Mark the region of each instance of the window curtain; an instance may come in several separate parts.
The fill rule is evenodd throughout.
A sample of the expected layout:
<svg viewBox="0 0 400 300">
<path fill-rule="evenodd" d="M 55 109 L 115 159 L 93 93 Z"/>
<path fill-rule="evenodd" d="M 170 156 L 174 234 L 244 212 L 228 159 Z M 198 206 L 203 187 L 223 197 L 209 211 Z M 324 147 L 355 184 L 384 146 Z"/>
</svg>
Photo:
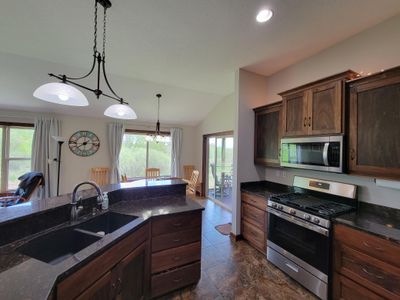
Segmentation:
<svg viewBox="0 0 400 300">
<path fill-rule="evenodd" d="M 43 172 L 45 184 L 40 196 L 39 198 L 56 196 L 57 191 L 57 163 L 54 162 L 54 158 L 57 158 L 58 152 L 58 144 L 51 136 L 60 136 L 61 128 L 61 121 L 51 117 L 37 117 L 35 120 L 35 125 L 32 148 L 32 166 L 31 164 L 32 171 Z"/>
<path fill-rule="evenodd" d="M 120 182 L 119 163 L 119 157 L 122 145 L 123 138 L 124 132 L 124 125 L 120 123 L 109 123 L 108 126 L 108 138 L 109 150 L 111 158 L 111 163 L 110 180 L 111 184 Z"/>
<path fill-rule="evenodd" d="M 183 130 L 180 128 L 172 128 L 170 129 L 171 137 L 171 169 L 171 176 L 174 177 L 181 177 L 181 154 L 182 150 Z"/>
</svg>

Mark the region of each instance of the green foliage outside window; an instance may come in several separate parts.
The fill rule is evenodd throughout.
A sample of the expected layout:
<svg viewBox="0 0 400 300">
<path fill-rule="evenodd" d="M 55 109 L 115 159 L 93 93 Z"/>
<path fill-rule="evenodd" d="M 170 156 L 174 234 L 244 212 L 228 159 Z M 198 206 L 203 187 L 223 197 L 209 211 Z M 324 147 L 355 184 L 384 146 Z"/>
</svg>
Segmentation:
<svg viewBox="0 0 400 300">
<path fill-rule="evenodd" d="M 145 177 L 145 168 L 160 168 L 160 172 L 161 176 L 167 176 L 171 174 L 171 144 L 169 140 L 167 143 L 161 142 L 157 143 L 153 141 L 147 141 L 146 135 L 136 134 L 125 134 L 123 140 L 122 146 L 119 159 L 119 166 L 121 174 L 125 175 L 129 178 Z"/>
</svg>

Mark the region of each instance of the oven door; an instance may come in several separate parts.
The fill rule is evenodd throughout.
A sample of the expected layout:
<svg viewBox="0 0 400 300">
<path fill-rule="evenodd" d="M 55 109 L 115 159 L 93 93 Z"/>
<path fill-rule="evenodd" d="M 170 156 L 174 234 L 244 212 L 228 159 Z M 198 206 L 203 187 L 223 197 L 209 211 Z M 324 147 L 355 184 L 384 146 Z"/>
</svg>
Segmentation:
<svg viewBox="0 0 400 300">
<path fill-rule="evenodd" d="M 343 157 L 343 136 L 325 136 L 321 137 L 295 138 L 287 138 L 281 139 L 281 166 L 326 171 L 342 173 L 343 171 L 342 165 Z"/>
<path fill-rule="evenodd" d="M 329 230 L 276 210 L 269 207 L 268 212 L 269 225 L 268 228 L 268 239 L 267 246 L 274 248 L 283 255 L 287 252 L 292 256 L 299 259 L 305 269 L 316 269 L 325 275 L 317 276 L 326 278 L 328 274 L 330 257 L 330 243 Z M 303 262 L 313 267 L 314 268 L 307 268 Z"/>
</svg>

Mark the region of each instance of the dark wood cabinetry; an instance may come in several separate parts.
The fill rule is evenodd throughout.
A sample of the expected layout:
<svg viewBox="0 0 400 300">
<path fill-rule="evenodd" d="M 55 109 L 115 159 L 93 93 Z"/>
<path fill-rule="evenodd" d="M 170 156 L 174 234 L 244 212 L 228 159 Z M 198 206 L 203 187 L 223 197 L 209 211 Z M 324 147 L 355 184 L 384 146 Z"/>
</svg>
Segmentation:
<svg viewBox="0 0 400 300">
<path fill-rule="evenodd" d="M 281 131 L 282 126 L 281 122 L 282 116 L 282 102 L 272 104 L 254 109 L 255 113 L 255 136 L 254 159 L 255 164 L 273 167 L 279 166 L 280 162 L 279 160 Z"/>
<path fill-rule="evenodd" d="M 349 173 L 378 177 L 383 177 L 396 179 L 400 179 L 400 66 L 399 67 L 374 75 L 354 80 L 349 83 L 350 96 L 349 103 Z"/>
<path fill-rule="evenodd" d="M 297 88 L 281 93 L 283 100 L 283 136 L 301 136 L 312 135 L 335 134 L 339 134 L 344 132 L 344 110 L 345 88 L 345 81 L 354 78 L 358 74 L 350 70 L 345 72 L 307 84 Z"/>
<path fill-rule="evenodd" d="M 367 299 L 400 299 L 400 246 L 392 242 L 343 225 L 335 225 L 334 230 L 334 278 L 333 293 L 334 299 L 356 299 L 356 297 L 362 296 Z"/>
<path fill-rule="evenodd" d="M 202 211 L 187 213 L 158 217 L 152 220 L 152 242 L 151 274 L 151 297 L 157 297 L 172 291 L 197 282 L 200 278 L 201 242 L 201 225 Z"/>
<path fill-rule="evenodd" d="M 95 300 L 111 299 L 124 300 L 143 299 L 147 297 L 146 292 L 148 288 L 149 276 L 148 267 L 149 259 L 149 248 L 148 243 L 149 225 L 145 225 L 136 231 L 76 272 L 66 278 L 57 285 L 57 299 L 77 299 L 82 300 L 86 299 Z"/>
<path fill-rule="evenodd" d="M 241 222 L 242 230 L 241 230 L 243 238 L 249 242 L 252 246 L 263 253 L 267 252 L 266 251 L 267 229 L 267 215 L 266 211 L 267 207 L 267 203 L 266 199 L 261 197 L 246 193 L 242 193 L 241 196 L 242 201 L 241 210 Z"/>
</svg>

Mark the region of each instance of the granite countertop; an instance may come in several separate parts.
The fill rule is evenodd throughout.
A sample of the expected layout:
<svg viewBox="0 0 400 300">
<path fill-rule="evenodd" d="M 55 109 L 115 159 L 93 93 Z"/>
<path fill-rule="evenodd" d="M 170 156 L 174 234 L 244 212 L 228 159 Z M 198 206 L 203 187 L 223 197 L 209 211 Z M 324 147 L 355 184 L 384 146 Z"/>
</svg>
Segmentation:
<svg viewBox="0 0 400 300">
<path fill-rule="evenodd" d="M 39 214 L 45 211 L 57 208 L 64 205 L 69 205 L 71 202 L 72 195 L 69 193 L 64 195 L 46 198 L 39 200 L 34 200 L 21 204 L 8 207 L 0 208 L 0 223 L 3 223 L 35 214 Z M 144 189 L 158 187 L 180 185 L 186 185 L 187 183 L 180 179 L 165 179 L 161 178 L 159 179 L 146 179 L 123 183 L 106 185 L 101 187 L 102 192 L 109 192 L 133 189 Z M 95 189 L 91 188 L 90 189 L 80 190 L 77 195 L 86 198 L 97 196 Z"/>
<path fill-rule="evenodd" d="M 241 191 L 256 195 L 268 199 L 271 195 L 291 192 L 292 188 L 293 187 L 273 182 L 267 181 L 258 181 L 256 182 L 246 182 L 241 184 Z"/>
<path fill-rule="evenodd" d="M 335 222 L 355 228 L 377 236 L 400 244 L 400 210 L 392 208 L 361 202 L 357 211 L 352 213 L 341 215 L 335 218 Z"/>
<path fill-rule="evenodd" d="M 146 223 L 149 218 L 164 215 L 168 215 L 205 209 L 195 202 L 184 196 L 166 196 L 156 198 L 127 201 L 121 201 L 111 206 L 109 211 L 117 212 L 137 216 L 138 218 L 115 231 L 105 236 L 79 252 L 55 265 L 48 264 L 24 255 L 17 252 L 17 248 L 35 237 L 45 234 L 43 232 L 6 245 L 0 248 L 0 294 L 2 299 L 47 299 L 55 284 L 61 279 L 73 272 L 122 239 Z M 66 227 L 71 226 L 69 223 L 65 223 L 47 231 L 47 232 Z"/>
</svg>

